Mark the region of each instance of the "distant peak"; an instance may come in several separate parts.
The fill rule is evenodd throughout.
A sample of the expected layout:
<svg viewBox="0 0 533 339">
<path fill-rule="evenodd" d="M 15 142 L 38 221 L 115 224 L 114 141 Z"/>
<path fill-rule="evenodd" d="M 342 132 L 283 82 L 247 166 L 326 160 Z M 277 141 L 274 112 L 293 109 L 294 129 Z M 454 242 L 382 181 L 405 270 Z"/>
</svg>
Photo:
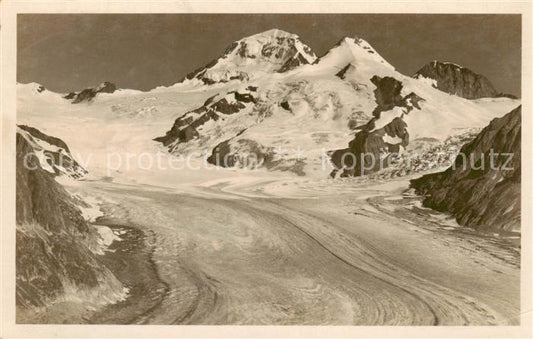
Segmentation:
<svg viewBox="0 0 533 339">
<path fill-rule="evenodd" d="M 376 54 L 376 52 L 374 48 L 365 40 L 357 36 L 353 36 L 355 37 L 343 37 L 335 46 L 335 47 L 343 45 L 345 45 L 351 48 L 361 48 L 367 51 L 371 51 L 370 54 Z"/>
<path fill-rule="evenodd" d="M 499 94 L 492 84 L 486 77 L 458 64 L 433 60 L 425 65 L 415 73 L 414 77 L 423 81 L 430 81 L 432 86 L 444 92 L 462 97 L 468 99 L 475 99 L 487 97 L 497 97 Z"/>
<path fill-rule="evenodd" d="M 84 101 L 87 102 L 92 101 L 95 96 L 99 93 L 114 93 L 117 89 L 116 85 L 108 81 L 105 81 L 93 88 L 87 88 L 79 92 L 71 92 L 62 98 L 72 100 L 72 103 L 79 103 Z"/>
<path fill-rule="evenodd" d="M 274 28 L 269 30 L 268 30 L 252 35 L 246 38 L 249 38 L 257 36 L 262 36 L 281 37 L 298 37 L 298 35 L 293 33 L 288 32 L 280 29 Z"/>
<path fill-rule="evenodd" d="M 369 43 L 365 40 L 356 35 L 352 36 L 346 36 L 340 39 L 338 43 L 336 44 L 340 44 L 344 42 L 354 44 L 360 45 L 364 44 L 369 45 Z"/>
<path fill-rule="evenodd" d="M 392 69 L 395 68 L 387 62 L 367 41 L 357 36 L 353 37 L 344 37 L 338 41 L 336 45 L 328 51 L 325 55 L 318 59 L 317 63 L 331 63 L 338 64 L 337 66 L 341 68 L 345 67 L 347 63 L 371 64 L 380 64 L 385 67 Z"/>
<path fill-rule="evenodd" d="M 347 44 L 345 43 L 352 43 L 354 42 L 354 38 L 348 37 L 346 36 L 342 38 L 333 46 L 335 47 L 343 44 L 343 43 Z"/>
<path fill-rule="evenodd" d="M 446 65 L 453 66 L 457 68 L 464 68 L 464 67 L 458 64 L 451 62 L 441 61 L 437 60 L 433 60 L 430 64 L 434 67 L 437 67 L 439 65 Z"/>
<path fill-rule="evenodd" d="M 115 91 L 116 90 L 116 86 L 114 83 L 107 81 L 105 81 L 101 83 L 94 89 L 97 91 L 105 91 L 111 93 Z"/>
<path fill-rule="evenodd" d="M 296 34 L 285 31 L 276 28 L 261 32 L 251 35 L 244 37 L 234 42 L 234 44 L 250 43 L 252 41 L 257 41 L 262 43 L 266 43 L 269 41 L 275 41 L 279 44 L 284 42 L 282 41 L 299 41 L 300 37 Z"/>
<path fill-rule="evenodd" d="M 232 43 L 219 58 L 189 73 L 183 81 L 196 79 L 208 85 L 236 80 L 237 81 L 249 81 L 260 74 L 269 73 L 283 73 L 305 64 L 311 64 L 317 59 L 311 48 L 301 41 L 298 35 L 275 28 L 243 38 Z"/>
</svg>

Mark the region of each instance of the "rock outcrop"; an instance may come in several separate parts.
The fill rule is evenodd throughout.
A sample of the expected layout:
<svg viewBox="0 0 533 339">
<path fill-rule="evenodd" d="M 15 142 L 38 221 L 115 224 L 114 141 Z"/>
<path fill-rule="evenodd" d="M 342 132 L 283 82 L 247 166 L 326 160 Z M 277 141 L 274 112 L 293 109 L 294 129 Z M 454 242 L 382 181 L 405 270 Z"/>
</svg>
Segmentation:
<svg viewBox="0 0 533 339">
<path fill-rule="evenodd" d="M 464 145 L 455 161 L 454 165 L 443 172 L 426 175 L 420 178 L 411 181 L 411 185 L 420 194 L 425 195 L 423 205 L 444 212 L 449 212 L 456 217 L 459 224 L 481 230 L 504 231 L 520 231 L 521 191 L 521 106 L 502 117 L 494 119 L 474 140 Z"/>
<path fill-rule="evenodd" d="M 232 167 L 236 167 L 250 169 L 264 168 L 268 170 L 272 170 L 286 172 L 292 172 L 300 176 L 305 175 L 304 169 L 305 163 L 302 159 L 282 159 L 277 156 L 273 147 L 266 147 L 253 140 L 247 139 L 237 139 L 244 132 L 244 130 L 235 137 L 224 141 L 213 148 L 211 155 L 207 158 L 207 162 L 214 165 L 227 168 Z"/>
<path fill-rule="evenodd" d="M 382 77 L 374 76 L 371 80 L 376 87 L 374 94 L 377 105 L 373 111 L 373 118 L 356 133 L 355 137 L 349 144 L 349 148 L 337 150 L 331 153 L 331 160 L 335 168 L 331 174 L 334 178 L 341 169 L 341 176 L 358 176 L 370 174 L 387 167 L 391 157 L 409 144 L 409 135 L 406 122 L 401 118 L 414 109 L 420 109 L 419 103 L 422 99 L 413 92 L 405 96 L 400 95 L 403 87 L 401 82 L 391 77 Z"/>
<path fill-rule="evenodd" d="M 424 66 L 417 72 L 415 73 L 414 77 L 419 79 L 424 78 L 432 81 L 432 85 L 442 91 L 468 99 L 475 99 L 487 97 L 494 97 L 501 96 L 486 77 L 476 73 L 467 68 L 452 63 L 433 61 Z"/>
<path fill-rule="evenodd" d="M 72 92 L 63 97 L 66 99 L 71 100 L 73 104 L 84 102 L 90 102 L 95 98 L 98 93 L 111 93 L 116 92 L 117 88 L 115 84 L 106 81 L 96 87 L 92 88 L 88 88 L 76 93 L 77 92 Z"/>
<path fill-rule="evenodd" d="M 89 301 L 97 305 L 122 297 L 123 292 L 122 285 L 100 261 L 93 251 L 97 246 L 99 236 L 96 230 L 86 222 L 79 207 L 84 205 L 83 201 L 76 199 L 54 180 L 54 174 L 43 169 L 37 157 L 28 155 L 36 151 L 31 141 L 22 133 L 17 133 L 16 142 L 16 292 L 17 316 L 22 322 L 30 321 L 35 310 L 57 302 L 83 300 Z"/>
<path fill-rule="evenodd" d="M 160 142 L 165 146 L 173 144 L 185 143 L 200 137 L 199 128 L 209 121 L 217 121 L 222 118 L 239 112 L 247 108 L 251 108 L 256 103 L 255 88 L 251 87 L 247 88 L 239 91 L 231 91 L 222 96 L 217 95 L 206 100 L 202 106 L 187 113 L 175 120 L 174 124 L 170 130 L 166 132 L 165 136 L 158 137 L 153 140 Z"/>
<path fill-rule="evenodd" d="M 32 156 L 39 160 L 40 167 L 56 176 L 65 175 L 74 179 L 82 179 L 88 172 L 80 165 L 76 161 L 72 155 L 68 147 L 64 141 L 58 138 L 46 134 L 35 128 L 24 125 L 18 125 L 18 133 L 26 139 L 26 142 L 30 144 L 33 150 L 33 152 L 27 156 Z"/>
</svg>

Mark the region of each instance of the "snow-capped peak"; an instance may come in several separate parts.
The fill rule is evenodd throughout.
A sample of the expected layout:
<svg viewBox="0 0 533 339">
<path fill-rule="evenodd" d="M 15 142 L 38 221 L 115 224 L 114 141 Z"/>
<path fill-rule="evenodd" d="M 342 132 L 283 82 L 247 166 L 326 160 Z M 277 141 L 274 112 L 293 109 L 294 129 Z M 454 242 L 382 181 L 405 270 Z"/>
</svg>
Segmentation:
<svg viewBox="0 0 533 339">
<path fill-rule="evenodd" d="M 222 56 L 203 67 L 187 75 L 186 80 L 196 81 L 200 80 L 203 84 L 209 84 L 239 80 L 244 81 L 252 79 L 268 73 L 284 72 L 304 64 L 311 64 L 316 60 L 316 56 L 309 47 L 300 41 L 298 35 L 277 29 L 272 29 L 267 31 L 249 36 L 239 40 L 230 45 Z"/>
<path fill-rule="evenodd" d="M 324 56 L 320 58 L 318 63 L 324 65 L 328 65 L 340 67 L 344 67 L 351 63 L 355 68 L 366 67 L 370 67 L 387 68 L 394 71 L 394 67 L 390 64 L 366 41 L 358 37 L 346 37 L 342 39 L 331 49 Z"/>
<path fill-rule="evenodd" d="M 263 32 L 257 33 L 247 37 L 242 38 L 237 42 L 258 39 L 262 37 L 269 38 L 274 38 L 278 37 L 287 38 L 299 38 L 298 35 L 282 30 L 275 28 Z"/>
<path fill-rule="evenodd" d="M 313 63 L 317 58 L 316 56 L 308 46 L 302 43 L 298 35 L 291 33 L 278 29 L 272 29 L 264 32 L 253 35 L 242 39 L 238 41 L 239 43 L 243 42 L 244 43 L 254 44 L 256 42 L 264 44 L 268 44 L 270 42 L 275 38 L 280 46 L 291 48 L 293 45 L 296 49 L 296 53 L 291 58 L 296 58 L 301 55 L 308 63 Z M 284 46 L 285 42 L 288 46 Z"/>
</svg>

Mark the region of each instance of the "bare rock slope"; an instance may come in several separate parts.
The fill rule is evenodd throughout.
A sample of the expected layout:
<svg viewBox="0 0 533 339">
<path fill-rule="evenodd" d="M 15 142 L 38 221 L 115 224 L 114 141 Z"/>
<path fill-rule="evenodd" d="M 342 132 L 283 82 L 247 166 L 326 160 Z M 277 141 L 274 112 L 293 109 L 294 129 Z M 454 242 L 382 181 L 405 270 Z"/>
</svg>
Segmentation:
<svg viewBox="0 0 533 339">
<path fill-rule="evenodd" d="M 466 67 L 462 67 L 456 64 L 452 63 L 436 61 L 432 61 L 421 68 L 414 76 L 416 78 L 424 78 L 433 80 L 433 86 L 447 93 L 459 96 L 468 99 L 474 99 L 490 97 L 509 96 L 498 92 L 491 83 L 485 76 L 476 73 Z"/>
<path fill-rule="evenodd" d="M 452 213 L 460 224 L 483 230 L 520 231 L 521 134 L 521 106 L 502 117 L 494 119 L 475 139 L 462 147 L 461 152 L 465 156 L 459 155 L 456 159 L 454 165 L 443 172 L 426 175 L 418 179 L 412 180 L 411 184 L 419 194 L 427 195 L 423 205 L 440 211 Z M 491 165 L 491 151 L 495 154 Z"/>
</svg>

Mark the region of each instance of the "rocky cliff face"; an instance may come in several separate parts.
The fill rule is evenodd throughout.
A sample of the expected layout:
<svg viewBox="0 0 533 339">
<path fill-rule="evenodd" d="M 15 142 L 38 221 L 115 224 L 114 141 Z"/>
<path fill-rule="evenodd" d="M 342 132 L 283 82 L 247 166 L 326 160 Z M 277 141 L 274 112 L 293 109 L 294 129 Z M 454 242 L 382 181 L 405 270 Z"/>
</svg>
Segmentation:
<svg viewBox="0 0 533 339">
<path fill-rule="evenodd" d="M 37 151 L 28 136 L 17 132 L 16 177 L 16 293 L 17 317 L 21 322 L 31 321 L 33 312 L 53 303 L 83 299 L 98 304 L 108 302 L 121 297 L 123 293 L 122 285 L 102 263 L 91 249 L 96 248 L 99 236 L 96 230 L 86 222 L 79 207 L 83 202 L 73 197 L 54 180 L 54 174 L 42 168 L 38 157 L 27 155 Z"/>
<path fill-rule="evenodd" d="M 73 104 L 84 102 L 90 102 L 95 98 L 98 93 L 111 93 L 116 92 L 117 88 L 115 84 L 106 81 L 96 87 L 92 88 L 88 88 L 83 90 L 79 92 L 72 92 L 63 97 L 66 99 L 71 100 Z"/>
<path fill-rule="evenodd" d="M 414 77 L 420 79 L 424 78 L 432 81 L 433 86 L 445 92 L 469 99 L 474 99 L 486 97 L 495 97 L 500 96 L 499 94 L 487 78 L 468 69 L 452 63 L 434 61 L 427 64 L 415 73 Z"/>
<path fill-rule="evenodd" d="M 439 211 L 452 213 L 460 224 L 482 230 L 520 231 L 521 153 L 521 106 L 502 117 L 495 119 L 472 141 L 463 146 L 459 155 L 456 159 L 454 165 L 443 172 L 427 175 L 410 182 L 419 194 L 425 194 L 424 205 Z"/>
</svg>

